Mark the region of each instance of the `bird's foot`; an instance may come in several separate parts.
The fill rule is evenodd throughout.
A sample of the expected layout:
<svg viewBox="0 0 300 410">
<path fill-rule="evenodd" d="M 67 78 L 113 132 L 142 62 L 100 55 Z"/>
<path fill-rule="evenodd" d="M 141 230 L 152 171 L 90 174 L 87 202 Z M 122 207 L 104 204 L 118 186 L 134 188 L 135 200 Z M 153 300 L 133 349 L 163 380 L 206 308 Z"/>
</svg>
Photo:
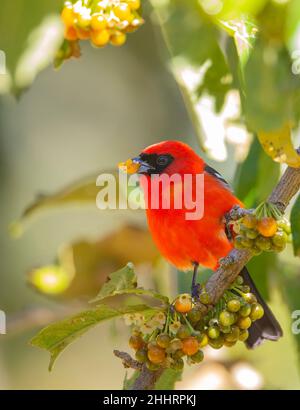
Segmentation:
<svg viewBox="0 0 300 410">
<path fill-rule="evenodd" d="M 219 262 L 220 266 L 223 266 L 221 267 L 226 268 L 230 266 L 234 263 L 234 257 L 230 255 L 225 256 L 227 257 L 220 258 Z"/>
</svg>

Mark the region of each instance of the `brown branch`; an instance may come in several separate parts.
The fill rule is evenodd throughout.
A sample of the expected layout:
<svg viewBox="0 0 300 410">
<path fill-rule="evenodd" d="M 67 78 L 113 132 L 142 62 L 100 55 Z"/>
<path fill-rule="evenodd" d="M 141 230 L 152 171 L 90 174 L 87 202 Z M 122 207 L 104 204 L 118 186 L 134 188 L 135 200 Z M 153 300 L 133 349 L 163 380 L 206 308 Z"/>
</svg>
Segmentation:
<svg viewBox="0 0 300 410">
<path fill-rule="evenodd" d="M 250 250 L 241 250 L 233 249 L 227 257 L 220 261 L 220 266 L 209 279 L 206 285 L 206 290 L 212 303 L 209 305 L 200 304 L 201 311 L 205 314 L 216 304 L 223 294 L 226 289 L 231 285 L 242 269 L 249 261 L 253 255 Z M 277 205 L 282 212 L 285 210 L 293 196 L 300 190 L 300 169 L 288 167 L 269 197 L 268 201 Z M 152 389 L 164 370 L 163 369 L 155 372 L 150 371 L 143 365 L 141 371 L 132 388 L 134 390 L 143 390 Z M 235 206 L 229 213 L 229 218 L 236 221 L 248 211 Z"/>
<path fill-rule="evenodd" d="M 137 370 L 142 370 L 142 364 L 132 358 L 128 353 L 119 351 L 120 350 L 114 350 L 113 352 L 115 356 L 121 359 L 124 367 L 127 368 L 131 368 Z"/>
</svg>

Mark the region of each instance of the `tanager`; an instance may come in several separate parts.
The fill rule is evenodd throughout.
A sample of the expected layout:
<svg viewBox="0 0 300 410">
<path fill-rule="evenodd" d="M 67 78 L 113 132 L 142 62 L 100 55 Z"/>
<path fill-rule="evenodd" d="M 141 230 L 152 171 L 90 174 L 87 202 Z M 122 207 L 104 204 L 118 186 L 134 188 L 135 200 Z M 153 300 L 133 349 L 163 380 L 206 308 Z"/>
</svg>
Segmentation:
<svg viewBox="0 0 300 410">
<path fill-rule="evenodd" d="M 229 185 L 216 170 L 211 167 L 185 143 L 178 141 L 165 141 L 150 146 L 143 150 L 138 156 L 127 162 L 129 173 L 136 173 L 141 176 L 140 181 L 146 200 L 146 210 L 148 225 L 154 241 L 163 256 L 180 271 L 194 270 L 192 293 L 197 285 L 195 281 L 199 265 L 215 270 L 219 265 L 219 260 L 227 255 L 233 249 L 232 237 L 226 225 L 225 216 L 235 205 L 244 206 L 241 202 L 233 193 Z M 250 286 L 251 291 L 263 307 L 265 312 L 263 318 L 253 323 L 249 330 L 249 336 L 245 343 L 250 348 L 258 346 L 264 339 L 273 340 L 279 339 L 282 335 L 281 327 L 268 306 L 261 296 L 249 274 L 245 266 L 241 273 L 244 279 L 244 283 Z M 201 202 L 200 213 L 197 218 L 186 216 L 192 210 L 184 204 L 183 197 L 187 192 L 191 196 L 191 200 Z M 172 177 L 176 176 L 174 184 L 167 187 L 160 184 L 158 189 L 153 182 L 163 176 Z M 169 206 L 163 206 L 164 195 L 171 195 Z M 203 175 L 200 186 L 196 186 L 197 175 Z M 176 195 L 181 197 L 181 207 L 175 204 Z M 177 183 L 181 184 L 181 190 L 176 189 Z M 184 184 L 188 185 L 186 190 L 182 189 Z"/>
</svg>

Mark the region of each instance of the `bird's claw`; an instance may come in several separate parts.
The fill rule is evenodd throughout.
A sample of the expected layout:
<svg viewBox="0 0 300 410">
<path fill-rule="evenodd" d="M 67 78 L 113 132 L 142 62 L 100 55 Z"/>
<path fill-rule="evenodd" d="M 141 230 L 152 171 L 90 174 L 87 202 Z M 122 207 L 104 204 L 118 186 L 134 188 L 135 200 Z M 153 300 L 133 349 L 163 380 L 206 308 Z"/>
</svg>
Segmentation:
<svg viewBox="0 0 300 410">
<path fill-rule="evenodd" d="M 193 299 L 199 299 L 200 292 L 201 286 L 202 285 L 195 283 L 197 284 L 193 284 L 191 288 L 191 295 Z"/>
</svg>

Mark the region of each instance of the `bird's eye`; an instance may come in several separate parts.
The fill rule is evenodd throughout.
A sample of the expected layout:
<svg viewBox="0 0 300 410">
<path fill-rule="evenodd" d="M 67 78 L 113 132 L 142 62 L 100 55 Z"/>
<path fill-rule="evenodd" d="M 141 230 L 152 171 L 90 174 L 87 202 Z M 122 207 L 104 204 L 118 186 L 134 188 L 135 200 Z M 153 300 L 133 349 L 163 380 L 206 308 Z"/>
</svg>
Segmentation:
<svg viewBox="0 0 300 410">
<path fill-rule="evenodd" d="M 168 158 L 165 156 L 162 155 L 158 157 L 156 161 L 157 165 L 162 166 L 164 166 L 168 164 Z"/>
</svg>

